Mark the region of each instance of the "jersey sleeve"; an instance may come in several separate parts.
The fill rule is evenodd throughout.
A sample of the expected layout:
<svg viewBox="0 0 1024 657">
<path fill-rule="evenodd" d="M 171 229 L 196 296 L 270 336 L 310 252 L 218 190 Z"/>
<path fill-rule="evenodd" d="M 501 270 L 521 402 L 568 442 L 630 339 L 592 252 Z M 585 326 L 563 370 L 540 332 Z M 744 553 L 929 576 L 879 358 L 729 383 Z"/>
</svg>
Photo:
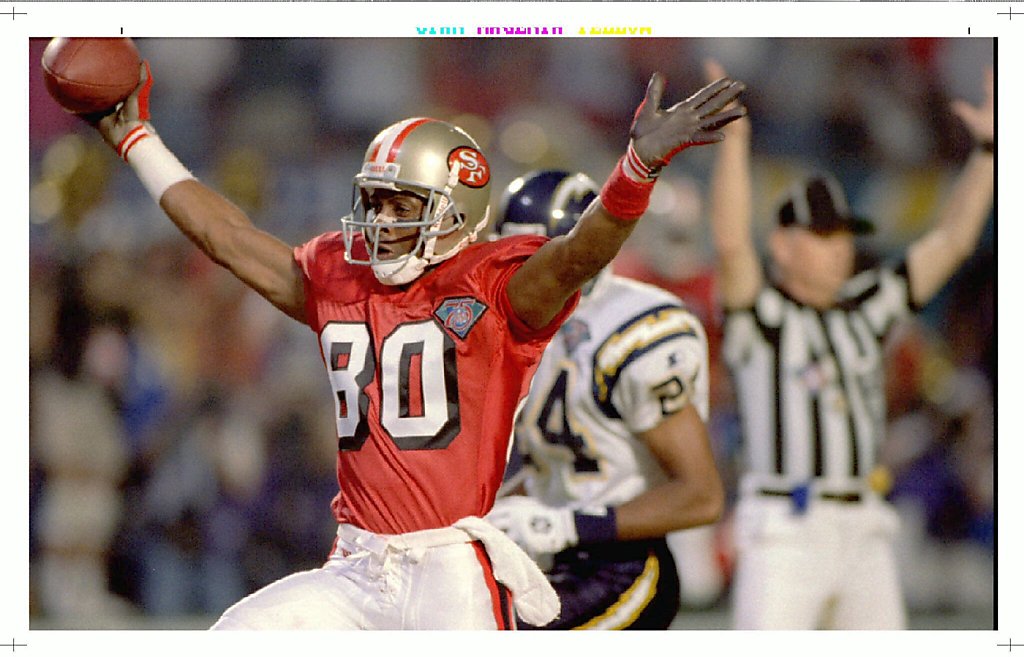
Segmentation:
<svg viewBox="0 0 1024 657">
<path fill-rule="evenodd" d="M 595 400 L 608 417 L 621 419 L 632 433 L 647 431 L 667 417 L 693 403 L 702 417 L 706 418 L 708 399 L 708 347 L 704 328 L 692 314 L 677 306 L 665 306 L 647 311 L 620 327 L 595 353 L 594 374 Z"/>
<path fill-rule="evenodd" d="M 526 236 L 503 238 L 500 242 L 507 243 L 505 248 L 497 252 L 483 271 L 493 273 L 493 278 L 490 288 L 509 327 L 510 333 L 516 340 L 533 346 L 546 345 L 573 311 L 581 298 L 579 289 L 567 300 L 563 307 L 551 322 L 539 329 L 533 329 L 521 320 L 515 312 L 508 297 L 507 286 L 511 277 L 539 247 L 548 241 L 547 237 Z"/>
<path fill-rule="evenodd" d="M 898 321 L 921 309 L 911 300 L 909 275 L 905 260 L 899 260 L 866 271 L 854 277 L 848 285 L 849 303 L 857 307 L 865 317 L 873 333 L 880 338 L 884 338 Z"/>
<path fill-rule="evenodd" d="M 318 330 L 318 300 L 331 270 L 331 263 L 343 255 L 344 248 L 339 231 L 320 235 L 293 249 L 293 256 L 302 273 L 305 296 L 305 310 L 306 322 L 314 331 Z"/>
<path fill-rule="evenodd" d="M 752 348 L 760 339 L 766 339 L 778 332 L 784 318 L 785 300 L 781 291 L 770 285 L 765 285 L 758 293 L 754 301 L 749 307 L 729 309 L 725 311 L 723 330 L 722 359 L 731 367 L 743 362 L 749 357 Z"/>
</svg>

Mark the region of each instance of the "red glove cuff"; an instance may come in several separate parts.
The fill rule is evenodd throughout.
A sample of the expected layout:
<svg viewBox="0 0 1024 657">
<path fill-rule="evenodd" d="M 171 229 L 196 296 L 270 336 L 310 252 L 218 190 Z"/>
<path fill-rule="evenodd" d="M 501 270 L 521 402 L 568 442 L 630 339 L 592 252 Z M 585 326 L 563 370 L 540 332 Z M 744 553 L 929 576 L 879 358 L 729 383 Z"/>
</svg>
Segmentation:
<svg viewBox="0 0 1024 657">
<path fill-rule="evenodd" d="M 147 78 L 145 83 L 138 96 L 138 102 L 139 120 L 146 121 L 150 120 L 149 98 L 153 82 L 150 66 L 148 60 L 144 60 L 144 64 Z"/>
</svg>

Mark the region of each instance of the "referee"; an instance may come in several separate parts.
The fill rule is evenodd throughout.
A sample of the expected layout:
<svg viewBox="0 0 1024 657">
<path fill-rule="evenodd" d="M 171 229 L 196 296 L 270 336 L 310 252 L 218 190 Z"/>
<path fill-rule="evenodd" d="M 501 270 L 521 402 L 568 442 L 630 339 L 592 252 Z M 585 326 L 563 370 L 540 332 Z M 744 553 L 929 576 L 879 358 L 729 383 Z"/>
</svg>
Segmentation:
<svg viewBox="0 0 1024 657">
<path fill-rule="evenodd" d="M 899 518 L 870 483 L 885 426 L 882 349 L 885 337 L 896 321 L 919 309 L 935 295 L 974 249 L 991 207 L 994 184 L 994 84 L 989 71 L 984 102 L 977 108 L 959 100 L 952 106 L 977 142 L 934 226 L 895 260 L 854 274 L 854 235 L 871 231 L 871 224 L 850 215 L 839 183 L 828 175 L 810 177 L 795 186 L 783 201 L 767 243 L 768 265 L 763 267 L 754 246 L 751 227 L 750 128 L 748 119 L 735 122 L 717 152 L 711 183 L 711 220 L 720 291 L 725 309 L 723 356 L 732 371 L 742 425 L 745 462 L 735 514 L 736 568 L 732 594 L 735 629 L 902 629 L 907 625 L 893 545 Z M 720 66 L 710 62 L 708 74 L 719 78 Z"/>
</svg>

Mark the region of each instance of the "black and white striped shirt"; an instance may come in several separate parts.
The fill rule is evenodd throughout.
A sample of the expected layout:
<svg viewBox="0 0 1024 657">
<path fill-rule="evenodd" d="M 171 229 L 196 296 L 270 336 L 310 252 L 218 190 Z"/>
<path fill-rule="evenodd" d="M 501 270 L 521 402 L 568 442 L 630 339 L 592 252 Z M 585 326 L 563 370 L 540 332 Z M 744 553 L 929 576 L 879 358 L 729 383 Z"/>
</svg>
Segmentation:
<svg viewBox="0 0 1024 657">
<path fill-rule="evenodd" d="M 846 282 L 837 305 L 823 312 L 802 304 L 770 284 L 761 290 L 751 308 L 728 311 L 725 320 L 723 354 L 733 376 L 742 424 L 746 479 L 760 486 L 785 488 L 811 483 L 823 490 L 858 491 L 876 464 L 877 452 L 885 430 L 885 408 L 882 342 L 896 321 L 916 310 L 911 302 L 906 266 L 902 263 L 895 267 L 884 265 L 861 272 Z"/>
</svg>

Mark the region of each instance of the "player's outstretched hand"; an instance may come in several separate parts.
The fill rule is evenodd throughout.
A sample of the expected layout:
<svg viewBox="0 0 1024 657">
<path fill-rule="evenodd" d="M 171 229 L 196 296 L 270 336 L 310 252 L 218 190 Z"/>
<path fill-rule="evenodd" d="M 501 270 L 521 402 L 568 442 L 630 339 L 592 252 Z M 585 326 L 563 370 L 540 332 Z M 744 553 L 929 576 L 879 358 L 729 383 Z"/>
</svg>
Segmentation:
<svg viewBox="0 0 1024 657">
<path fill-rule="evenodd" d="M 951 109 L 964 123 L 977 144 L 994 141 L 994 73 L 990 67 L 986 72 L 984 90 L 986 96 L 980 105 L 974 106 L 963 100 L 956 100 L 952 102 Z"/>
<path fill-rule="evenodd" d="M 715 143 L 725 138 L 721 128 L 746 114 L 746 108 L 739 104 L 727 108 L 745 88 L 744 83 L 723 77 L 706 86 L 688 98 L 667 109 L 660 108 L 666 78 L 659 72 L 655 72 L 650 79 L 645 98 L 637 109 L 630 133 L 633 147 L 637 155 L 646 166 L 655 169 L 665 166 L 680 151 L 690 146 Z"/>
<path fill-rule="evenodd" d="M 141 65 L 139 85 L 127 99 L 118 106 L 116 110 L 101 117 L 93 117 L 90 121 L 98 130 L 106 142 L 122 156 L 126 151 L 125 145 L 131 141 L 131 135 L 141 132 L 140 128 L 145 128 L 150 132 L 154 131 L 147 123 L 150 117 L 149 106 L 149 96 L 152 83 L 152 77 L 148 61 L 143 61 Z"/>
<path fill-rule="evenodd" d="M 749 138 L 751 131 L 751 125 L 749 120 L 744 112 L 744 116 L 731 122 L 722 129 L 727 139 L 742 138 Z M 720 79 L 728 77 L 728 75 L 721 63 L 711 57 L 704 61 L 704 68 L 705 78 L 710 84 Z M 732 109 L 740 105 L 738 100 L 728 105 L 725 109 Z"/>
<path fill-rule="evenodd" d="M 573 512 L 566 508 L 552 508 L 528 496 L 515 495 L 497 499 L 486 519 L 503 531 L 533 559 L 545 554 L 552 554 L 577 544 L 578 539 Z"/>
</svg>

